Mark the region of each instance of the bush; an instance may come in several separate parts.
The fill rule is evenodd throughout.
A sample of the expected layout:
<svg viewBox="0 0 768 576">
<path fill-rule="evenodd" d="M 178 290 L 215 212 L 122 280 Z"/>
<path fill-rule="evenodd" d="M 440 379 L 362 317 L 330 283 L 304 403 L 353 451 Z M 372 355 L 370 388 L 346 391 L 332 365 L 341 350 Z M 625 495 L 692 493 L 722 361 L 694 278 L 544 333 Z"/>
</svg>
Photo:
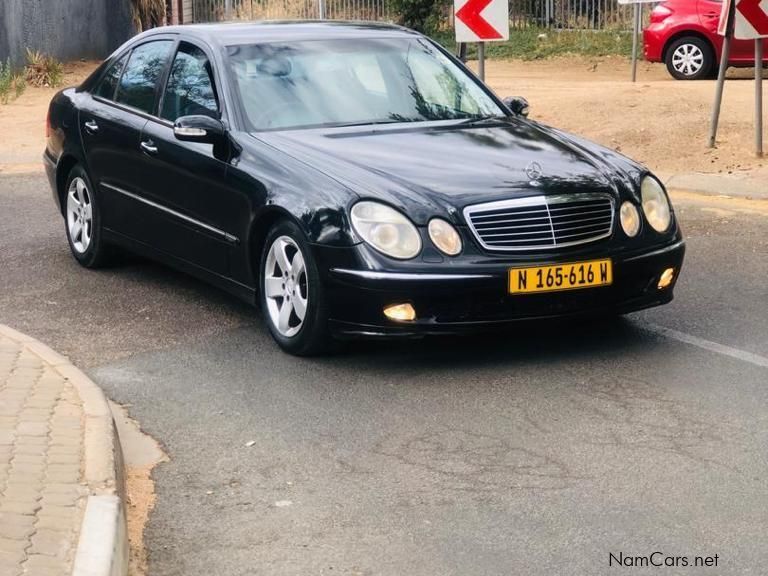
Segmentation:
<svg viewBox="0 0 768 576">
<path fill-rule="evenodd" d="M 41 87 L 57 87 L 62 83 L 63 77 L 63 67 L 61 63 L 51 56 L 46 55 L 38 51 L 33 51 L 27 48 L 27 55 L 26 78 L 27 82 L 34 86 Z"/>
<path fill-rule="evenodd" d="M 10 101 L 11 97 L 17 98 L 23 93 L 26 87 L 25 78 L 23 74 L 14 72 L 9 59 L 4 63 L 0 61 L 0 104 L 6 104 Z"/>
<path fill-rule="evenodd" d="M 443 18 L 443 9 L 447 3 L 443 0 L 389 0 L 390 6 L 390 12 L 397 15 L 396 22 L 401 25 L 415 30 L 427 34 L 436 32 L 440 29 Z"/>
</svg>

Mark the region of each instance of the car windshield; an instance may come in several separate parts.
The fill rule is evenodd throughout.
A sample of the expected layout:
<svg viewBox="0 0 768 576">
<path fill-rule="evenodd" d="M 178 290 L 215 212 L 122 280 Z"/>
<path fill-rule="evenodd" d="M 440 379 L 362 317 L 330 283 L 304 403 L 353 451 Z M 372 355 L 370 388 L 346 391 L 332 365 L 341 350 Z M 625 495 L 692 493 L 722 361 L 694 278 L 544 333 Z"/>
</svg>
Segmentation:
<svg viewBox="0 0 768 576">
<path fill-rule="evenodd" d="M 230 66 L 241 101 L 252 130 L 259 131 L 266 130 L 463 119 L 506 115 L 497 103 L 467 74 L 427 40 L 420 38 L 378 38 L 370 39 L 322 40 L 229 46 L 228 51 Z"/>
</svg>

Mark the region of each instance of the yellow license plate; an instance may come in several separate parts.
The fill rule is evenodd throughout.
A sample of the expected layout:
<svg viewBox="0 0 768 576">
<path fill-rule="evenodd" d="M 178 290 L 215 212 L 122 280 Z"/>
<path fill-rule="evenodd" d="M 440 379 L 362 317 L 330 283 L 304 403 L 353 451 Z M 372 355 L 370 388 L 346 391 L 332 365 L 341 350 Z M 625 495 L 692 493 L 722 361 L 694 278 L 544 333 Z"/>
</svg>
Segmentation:
<svg viewBox="0 0 768 576">
<path fill-rule="evenodd" d="M 569 290 L 591 287 L 611 285 L 613 280 L 612 271 L 612 261 L 607 259 L 547 266 L 539 266 L 509 269 L 509 275 L 508 290 L 510 294 L 517 294 Z"/>
</svg>

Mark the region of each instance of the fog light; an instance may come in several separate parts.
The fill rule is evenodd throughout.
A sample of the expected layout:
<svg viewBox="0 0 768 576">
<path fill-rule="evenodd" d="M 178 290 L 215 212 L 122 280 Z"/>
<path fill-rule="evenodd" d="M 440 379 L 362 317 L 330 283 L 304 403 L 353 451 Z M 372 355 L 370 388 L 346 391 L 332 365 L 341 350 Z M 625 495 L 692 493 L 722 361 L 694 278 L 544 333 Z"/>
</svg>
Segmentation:
<svg viewBox="0 0 768 576">
<path fill-rule="evenodd" d="M 675 268 L 667 268 L 661 275 L 659 281 L 657 285 L 658 289 L 662 290 L 670 286 L 675 276 Z"/>
<path fill-rule="evenodd" d="M 388 306 L 384 308 L 383 312 L 386 317 L 392 320 L 399 321 L 413 321 L 416 317 L 415 309 L 413 307 L 410 303 L 403 303 Z"/>
</svg>

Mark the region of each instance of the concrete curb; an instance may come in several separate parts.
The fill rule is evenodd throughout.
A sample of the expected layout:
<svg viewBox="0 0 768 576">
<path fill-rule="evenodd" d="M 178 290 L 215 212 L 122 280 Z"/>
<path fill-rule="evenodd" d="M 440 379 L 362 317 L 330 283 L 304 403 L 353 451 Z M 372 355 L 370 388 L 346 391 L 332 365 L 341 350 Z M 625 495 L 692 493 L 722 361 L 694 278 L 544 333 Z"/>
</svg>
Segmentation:
<svg viewBox="0 0 768 576">
<path fill-rule="evenodd" d="M 129 554 L 125 512 L 125 485 L 122 453 L 113 418 L 107 400 L 100 388 L 66 358 L 37 340 L 0 323 L 0 334 L 25 346 L 51 366 L 74 387 L 82 401 L 85 418 L 84 449 L 84 475 L 89 493 L 76 552 L 72 576 L 123 576 L 127 575 Z"/>
<path fill-rule="evenodd" d="M 739 197 L 749 199 L 768 200 L 768 174 L 762 174 L 754 172 L 744 174 L 731 175 L 700 173 L 681 173 L 663 178 L 665 185 L 668 189 L 677 190 L 707 195 Z"/>
</svg>

